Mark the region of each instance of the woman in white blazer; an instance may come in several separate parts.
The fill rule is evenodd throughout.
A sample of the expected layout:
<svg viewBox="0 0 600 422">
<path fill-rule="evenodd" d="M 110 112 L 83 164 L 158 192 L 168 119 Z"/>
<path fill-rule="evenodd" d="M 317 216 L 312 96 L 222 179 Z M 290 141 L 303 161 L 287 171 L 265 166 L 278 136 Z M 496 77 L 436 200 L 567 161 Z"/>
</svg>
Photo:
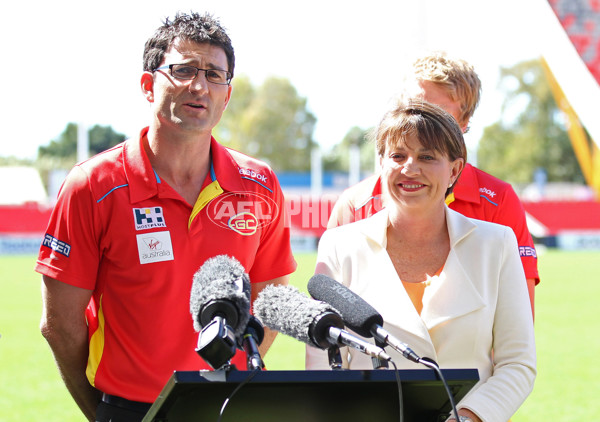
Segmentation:
<svg viewBox="0 0 600 422">
<path fill-rule="evenodd" d="M 386 208 L 372 217 L 326 231 L 319 244 L 316 273 L 324 274 L 342 283 L 361 296 L 383 316 L 386 329 L 395 337 L 408 344 L 419 356 L 431 358 L 443 368 L 478 368 L 480 381 L 457 406 L 461 421 L 506 422 L 516 411 L 532 390 L 536 372 L 536 363 L 533 324 L 526 285 L 515 236 L 510 228 L 465 217 L 447 207 L 444 202 L 466 161 L 466 149 L 460 129 L 452 117 L 440 108 L 421 101 L 412 100 L 399 103 L 385 115 L 374 134 L 382 170 L 382 179 Z M 342 356 L 346 369 L 372 369 L 371 357 L 345 348 Z M 327 369 L 329 364 L 327 353 L 307 346 L 306 369 Z M 412 369 L 423 367 L 407 360 L 392 350 L 386 350 L 399 368 Z"/>
</svg>

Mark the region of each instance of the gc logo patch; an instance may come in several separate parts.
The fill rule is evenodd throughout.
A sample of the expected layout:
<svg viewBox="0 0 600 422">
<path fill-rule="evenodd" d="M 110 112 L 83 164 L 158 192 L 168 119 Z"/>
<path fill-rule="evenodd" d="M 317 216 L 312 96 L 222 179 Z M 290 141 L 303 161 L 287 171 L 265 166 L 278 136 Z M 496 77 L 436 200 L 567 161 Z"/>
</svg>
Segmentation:
<svg viewBox="0 0 600 422">
<path fill-rule="evenodd" d="M 250 212 L 245 212 L 234 215 L 230 218 L 228 222 L 228 226 L 233 230 L 242 235 L 251 235 L 255 233 L 258 227 L 258 220 L 256 216 Z"/>
<path fill-rule="evenodd" d="M 136 230 L 143 230 L 166 227 L 165 219 L 164 219 L 162 207 L 149 207 L 147 208 L 134 208 L 133 211 Z"/>
<path fill-rule="evenodd" d="M 277 220 L 280 211 L 277 204 L 268 196 L 261 194 L 250 192 L 233 192 L 222 195 L 210 202 L 207 211 L 209 217 L 213 223 L 221 227 L 228 228 L 243 236 L 250 236 L 255 234 L 261 228 Z"/>
</svg>

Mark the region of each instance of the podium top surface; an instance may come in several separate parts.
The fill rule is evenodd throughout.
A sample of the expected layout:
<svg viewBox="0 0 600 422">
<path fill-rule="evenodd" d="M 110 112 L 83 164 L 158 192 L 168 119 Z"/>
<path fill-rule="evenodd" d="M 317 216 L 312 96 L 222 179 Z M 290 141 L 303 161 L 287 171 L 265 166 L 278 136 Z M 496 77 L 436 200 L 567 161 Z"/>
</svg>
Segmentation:
<svg viewBox="0 0 600 422">
<path fill-rule="evenodd" d="M 143 422 L 171 422 L 191 420 L 216 421 L 222 405 L 235 389 L 247 381 L 231 398 L 223 414 L 222 421 L 316 421 L 338 421 L 359 420 L 398 421 L 399 411 L 404 412 L 404 421 L 435 422 L 441 415 L 449 413 L 451 408 L 447 392 L 435 371 L 428 369 L 394 370 L 256 371 L 175 371 L 146 416 Z M 442 373 L 457 404 L 480 379 L 476 369 L 443 369 Z M 401 382 L 401 388 L 397 381 L 397 375 Z"/>
<path fill-rule="evenodd" d="M 314 382 L 324 383 L 355 382 L 396 382 L 396 376 L 393 370 L 297 370 L 290 371 L 267 370 L 257 372 L 252 379 L 251 383 L 291 383 Z M 222 371 L 175 371 L 168 384 L 180 384 L 214 382 L 239 383 L 247 379 L 253 371 L 240 371 L 236 370 Z M 436 383 L 439 379 L 435 371 L 428 369 L 405 369 L 397 371 L 403 384 L 407 383 L 432 381 Z M 446 381 L 479 381 L 477 369 L 441 369 Z"/>
</svg>

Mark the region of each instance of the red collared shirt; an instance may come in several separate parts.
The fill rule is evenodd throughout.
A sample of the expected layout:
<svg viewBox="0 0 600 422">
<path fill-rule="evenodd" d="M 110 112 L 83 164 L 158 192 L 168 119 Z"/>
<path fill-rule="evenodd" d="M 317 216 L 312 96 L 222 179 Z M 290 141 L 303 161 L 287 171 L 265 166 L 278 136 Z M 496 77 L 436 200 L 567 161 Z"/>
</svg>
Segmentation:
<svg viewBox="0 0 600 422">
<path fill-rule="evenodd" d="M 526 278 L 536 280 L 536 284 L 540 282 L 537 266 L 537 256 L 533 240 L 527 226 L 524 208 L 511 185 L 467 163 L 453 191 L 454 200 L 448 204 L 450 208 L 468 217 L 504 225 L 512 228 L 517 238 L 520 256 L 525 272 Z"/>
<path fill-rule="evenodd" d="M 138 139 L 127 141 L 76 166 L 69 175 L 62 188 L 39 253 L 36 271 L 66 283 L 94 291 L 88 311 L 90 346 L 87 374 L 91 384 L 101 391 L 136 401 L 153 402 L 174 370 L 211 369 L 195 352 L 198 335 L 194 330 L 189 303 L 193 275 L 208 258 L 223 254 L 235 257 L 244 267 L 252 282 L 263 282 L 292 273 L 296 266 L 290 247 L 289 228 L 284 225 L 284 202 L 280 186 L 272 170 L 264 163 L 222 146 L 213 139 L 211 143 L 212 166 L 197 202 L 193 207 L 154 172 L 142 146 L 142 139 L 147 135 L 147 127 Z M 231 361 L 241 369 L 246 367 L 244 354 L 240 352 Z"/>
</svg>

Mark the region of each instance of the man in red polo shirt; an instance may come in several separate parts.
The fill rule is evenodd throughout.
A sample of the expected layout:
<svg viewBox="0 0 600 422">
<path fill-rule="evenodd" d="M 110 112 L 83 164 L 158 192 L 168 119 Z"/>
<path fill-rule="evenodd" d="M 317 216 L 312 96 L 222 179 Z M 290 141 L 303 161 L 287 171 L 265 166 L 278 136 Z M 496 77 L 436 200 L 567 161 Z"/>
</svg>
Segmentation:
<svg viewBox="0 0 600 422">
<path fill-rule="evenodd" d="M 39 253 L 36 270 L 43 275 L 42 292 L 44 307 L 40 329 L 50 345 L 64 382 L 88 421 L 140 421 L 174 370 L 210 369 L 194 350 L 198 339 L 190 313 L 190 295 L 193 276 L 207 259 L 221 254 L 237 258 L 251 278 L 251 300 L 268 284 L 286 284 L 296 265 L 290 249 L 289 230 L 284 224 L 284 199 L 276 176 L 266 164 L 220 145 L 211 135 L 231 97 L 235 55 L 228 35 L 212 15 L 181 14 L 165 22 L 146 43 L 141 88 L 153 114 L 149 124 L 138 136 L 75 166 L 62 187 Z M 263 356 L 277 334 L 265 328 L 265 338 L 260 348 Z M 240 351 L 231 362 L 245 370 L 245 358 Z"/>
<path fill-rule="evenodd" d="M 511 185 L 482 171 L 467 163 L 451 194 L 446 200 L 449 207 L 469 217 L 501 224 L 512 228 L 518 240 L 519 250 L 527 281 L 532 310 L 534 313 L 534 287 L 539 281 L 537 266 L 537 256 L 532 237 L 527 227 L 525 213 L 522 205 Z M 421 97 L 426 101 L 441 107 L 454 116 L 464 132 L 468 131 L 468 124 L 479 102 L 481 83 L 472 66 L 463 60 L 451 58 L 442 53 L 434 53 L 417 59 L 413 65 L 413 73 L 407 77 L 405 90 L 408 95 Z M 328 224 L 330 228 L 362 219 L 372 215 L 384 207 L 379 175 L 373 175 L 343 192 L 333 208 Z"/>
</svg>

